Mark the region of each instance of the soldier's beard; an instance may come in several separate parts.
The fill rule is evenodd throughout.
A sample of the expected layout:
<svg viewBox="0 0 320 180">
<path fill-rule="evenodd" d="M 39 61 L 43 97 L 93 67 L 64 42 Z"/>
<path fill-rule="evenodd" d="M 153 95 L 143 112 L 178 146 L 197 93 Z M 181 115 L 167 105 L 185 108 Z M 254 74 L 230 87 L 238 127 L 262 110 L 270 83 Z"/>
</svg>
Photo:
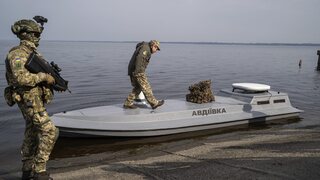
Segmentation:
<svg viewBox="0 0 320 180">
<path fill-rule="evenodd" d="M 39 46 L 39 42 L 41 38 L 39 37 L 31 36 L 30 41 L 34 43 L 37 48 Z"/>
<path fill-rule="evenodd" d="M 34 43 L 37 48 L 39 45 L 40 38 L 39 38 L 36 40 L 32 42 Z"/>
<path fill-rule="evenodd" d="M 35 37 L 34 35 L 30 34 L 22 34 L 19 38 L 22 40 L 26 40 L 31 42 L 35 44 L 36 48 L 37 47 L 39 46 L 39 42 L 41 38 L 39 37 Z"/>
</svg>

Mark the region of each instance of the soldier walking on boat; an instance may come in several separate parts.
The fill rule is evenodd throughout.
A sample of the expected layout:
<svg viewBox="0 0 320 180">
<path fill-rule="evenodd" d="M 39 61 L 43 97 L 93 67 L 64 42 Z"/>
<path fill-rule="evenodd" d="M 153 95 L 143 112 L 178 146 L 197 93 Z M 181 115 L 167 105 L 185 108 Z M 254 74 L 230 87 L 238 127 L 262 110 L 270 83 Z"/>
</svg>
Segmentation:
<svg viewBox="0 0 320 180">
<path fill-rule="evenodd" d="M 151 40 L 149 43 L 145 42 L 141 42 L 136 45 L 136 49 L 129 63 L 128 68 L 128 74 L 130 77 L 131 83 L 133 87 L 132 91 L 128 96 L 124 104 L 124 108 L 129 109 L 134 109 L 138 107 L 133 104 L 134 99 L 139 95 L 141 91 L 143 92 L 146 98 L 146 99 L 153 109 L 154 109 L 164 104 L 164 100 L 158 100 L 154 97 L 151 86 L 150 85 L 148 81 L 147 76 L 145 72 L 146 69 L 152 54 L 157 53 L 155 52 L 160 51 L 160 45 L 159 41 L 155 40 Z"/>
<path fill-rule="evenodd" d="M 51 86 L 55 83 L 55 79 L 51 75 L 42 72 L 36 73 L 32 73 L 26 69 L 25 65 L 31 53 L 36 53 L 40 58 L 41 56 L 37 51 L 37 47 L 39 44 L 41 34 L 43 30 L 43 23 L 48 21 L 47 19 L 37 15 L 34 19 L 41 24 L 41 26 L 34 21 L 25 19 L 17 21 L 12 25 L 11 30 L 20 40 L 20 45 L 15 47 L 10 50 L 6 58 L 6 77 L 8 86 L 5 90 L 5 98 L 9 106 L 13 106 L 16 102 L 25 120 L 25 127 L 24 138 L 21 150 L 23 166 L 22 167 L 22 179 L 52 179 L 46 169 L 46 165 L 57 138 L 58 136 L 58 130 L 50 119 L 44 105 L 50 102 L 53 98 L 53 92 Z M 37 21 L 40 17 L 40 22 Z"/>
</svg>

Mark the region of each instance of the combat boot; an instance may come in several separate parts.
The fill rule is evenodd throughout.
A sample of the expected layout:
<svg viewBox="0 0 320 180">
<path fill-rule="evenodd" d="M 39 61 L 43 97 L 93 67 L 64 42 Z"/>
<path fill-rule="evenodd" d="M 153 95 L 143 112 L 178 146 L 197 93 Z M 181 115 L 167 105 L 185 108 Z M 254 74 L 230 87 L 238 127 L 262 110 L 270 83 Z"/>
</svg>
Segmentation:
<svg viewBox="0 0 320 180">
<path fill-rule="evenodd" d="M 33 178 L 33 180 L 53 180 L 53 179 L 48 172 L 44 171 L 45 172 L 35 173 L 35 174 Z"/>
<path fill-rule="evenodd" d="M 32 171 L 30 170 L 28 171 L 23 171 L 22 174 L 22 178 L 20 179 L 25 180 L 29 180 L 33 178 L 32 173 Z"/>
<path fill-rule="evenodd" d="M 125 109 L 134 109 L 139 108 L 133 104 L 132 105 L 128 105 L 124 104 L 123 107 Z"/>
<path fill-rule="evenodd" d="M 152 109 L 155 109 L 160 106 L 164 104 L 164 100 L 162 100 L 158 101 L 158 103 L 156 105 L 152 106 Z"/>
</svg>

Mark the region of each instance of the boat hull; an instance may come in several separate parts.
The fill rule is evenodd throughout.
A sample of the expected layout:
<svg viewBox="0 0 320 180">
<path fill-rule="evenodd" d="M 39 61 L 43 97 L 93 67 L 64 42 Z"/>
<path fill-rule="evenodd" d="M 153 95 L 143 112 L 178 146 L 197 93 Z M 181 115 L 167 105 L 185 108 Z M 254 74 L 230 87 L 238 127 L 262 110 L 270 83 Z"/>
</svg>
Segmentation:
<svg viewBox="0 0 320 180">
<path fill-rule="evenodd" d="M 284 93 L 275 92 L 271 92 L 260 94 L 241 94 L 224 90 L 223 94 L 226 96 L 216 96 L 216 101 L 211 103 L 197 104 L 175 99 L 167 100 L 164 105 L 154 111 L 148 105 L 143 105 L 136 109 L 123 109 L 121 104 L 110 106 L 105 106 L 82 109 L 68 112 L 55 114 L 51 117 L 55 124 L 60 130 L 62 136 L 74 137 L 105 136 L 130 137 L 141 137 L 167 135 L 181 133 L 219 128 L 244 124 L 247 124 L 284 118 L 297 117 L 302 111 L 291 106 L 288 96 Z"/>
<path fill-rule="evenodd" d="M 99 137 L 103 136 L 114 137 L 146 137 L 159 136 L 176 134 L 207 130 L 213 130 L 228 127 L 238 126 L 241 125 L 248 124 L 263 123 L 276 120 L 287 119 L 299 119 L 299 113 L 292 113 L 290 114 L 281 115 L 275 116 L 271 116 L 263 118 L 256 118 L 252 119 L 240 120 L 230 122 L 210 124 L 206 125 L 201 125 L 190 127 L 177 128 L 167 129 L 155 129 L 151 130 L 131 131 L 121 131 L 103 130 L 81 129 L 59 127 L 61 137 Z"/>
</svg>

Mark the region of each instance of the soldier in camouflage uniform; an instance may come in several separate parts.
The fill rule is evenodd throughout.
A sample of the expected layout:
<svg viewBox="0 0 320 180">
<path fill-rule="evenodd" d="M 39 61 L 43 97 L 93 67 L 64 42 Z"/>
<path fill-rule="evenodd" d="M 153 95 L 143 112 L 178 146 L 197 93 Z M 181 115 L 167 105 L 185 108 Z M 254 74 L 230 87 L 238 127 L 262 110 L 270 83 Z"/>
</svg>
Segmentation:
<svg viewBox="0 0 320 180">
<path fill-rule="evenodd" d="M 164 100 L 162 100 L 158 101 L 154 96 L 150 85 L 147 78 L 145 71 L 146 69 L 152 54 L 160 50 L 160 45 L 159 41 L 155 40 L 151 40 L 149 43 L 143 42 L 141 42 L 136 45 L 136 49 L 129 63 L 128 70 L 128 74 L 130 77 L 131 83 L 133 87 L 132 91 L 128 96 L 124 104 L 124 108 L 129 109 L 134 109 L 138 107 L 133 104 L 134 99 L 139 95 L 141 91 L 143 92 L 146 98 L 146 99 L 153 109 L 154 109 L 164 104 Z"/>
<path fill-rule="evenodd" d="M 46 164 L 49 159 L 49 156 L 53 148 L 58 135 L 58 130 L 50 119 L 44 105 L 52 100 L 53 96 L 53 92 L 50 88 L 50 85 L 55 83 L 54 79 L 51 75 L 44 73 L 39 73 L 35 74 L 30 72 L 25 68 L 25 64 L 31 52 L 37 52 L 37 46 L 39 45 L 40 35 L 44 27 L 40 27 L 37 23 L 32 20 L 22 20 L 15 22 L 11 28 L 13 33 L 21 40 L 20 45 L 11 49 L 8 54 L 6 60 L 6 78 L 9 86 L 13 90 L 11 95 L 14 103 L 17 103 L 24 117 L 26 125 L 24 134 L 25 136 L 22 146 L 21 152 L 23 165 L 22 170 L 22 179 L 52 179 L 46 171 Z"/>
</svg>

